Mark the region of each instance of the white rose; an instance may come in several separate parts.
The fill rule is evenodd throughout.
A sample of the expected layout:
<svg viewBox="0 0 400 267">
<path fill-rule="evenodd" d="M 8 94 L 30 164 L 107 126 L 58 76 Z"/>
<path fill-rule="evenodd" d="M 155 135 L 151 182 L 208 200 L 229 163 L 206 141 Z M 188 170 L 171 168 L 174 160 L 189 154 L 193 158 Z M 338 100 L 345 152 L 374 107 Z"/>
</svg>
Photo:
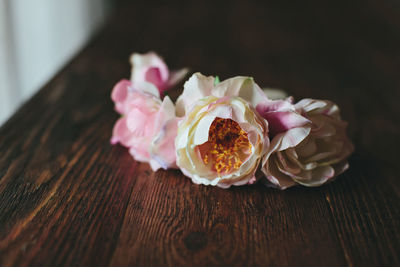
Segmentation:
<svg viewBox="0 0 400 267">
<path fill-rule="evenodd" d="M 262 157 L 266 152 L 269 146 L 267 122 L 256 113 L 251 104 L 256 104 L 265 97 L 261 90 L 250 77 L 235 77 L 214 85 L 214 78 L 195 73 L 185 84 L 184 92 L 177 102 L 177 107 L 184 116 L 178 127 L 178 134 L 175 140 L 175 144 L 177 156 L 177 164 L 185 175 L 191 178 L 195 184 L 216 185 L 226 189 L 232 185 L 241 185 L 255 182 L 255 173 Z"/>
</svg>

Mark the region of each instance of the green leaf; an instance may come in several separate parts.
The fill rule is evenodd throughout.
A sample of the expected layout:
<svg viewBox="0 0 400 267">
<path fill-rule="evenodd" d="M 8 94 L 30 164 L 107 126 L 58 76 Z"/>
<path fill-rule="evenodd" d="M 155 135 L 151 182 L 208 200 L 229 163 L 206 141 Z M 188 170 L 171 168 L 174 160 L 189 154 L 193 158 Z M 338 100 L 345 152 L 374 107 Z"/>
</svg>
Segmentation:
<svg viewBox="0 0 400 267">
<path fill-rule="evenodd" d="M 215 86 L 220 83 L 220 80 L 218 76 L 215 76 L 214 85 Z"/>
</svg>

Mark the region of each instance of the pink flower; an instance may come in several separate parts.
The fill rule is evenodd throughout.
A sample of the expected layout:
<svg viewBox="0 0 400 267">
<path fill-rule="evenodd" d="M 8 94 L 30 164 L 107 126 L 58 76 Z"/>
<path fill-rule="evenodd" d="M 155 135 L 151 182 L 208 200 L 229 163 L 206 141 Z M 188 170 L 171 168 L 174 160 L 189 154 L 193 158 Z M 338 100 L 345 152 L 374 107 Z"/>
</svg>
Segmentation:
<svg viewBox="0 0 400 267">
<path fill-rule="evenodd" d="M 142 84 L 150 83 L 154 85 L 158 90 L 161 96 L 163 96 L 165 92 L 171 88 L 175 85 L 185 77 L 188 71 L 186 68 L 176 71 L 170 72 L 163 59 L 153 52 L 150 52 L 145 54 L 141 54 L 135 53 L 131 55 L 130 60 L 132 67 L 131 75 L 131 79 L 134 88 L 138 87 L 138 88 L 142 87 Z"/>
<path fill-rule="evenodd" d="M 119 143 L 124 146 L 129 148 L 130 153 L 137 161 L 148 162 L 154 171 L 161 167 L 165 169 L 175 166 L 175 152 L 174 141 L 176 136 L 178 120 L 175 115 L 175 106 L 167 95 L 162 102 L 158 96 L 151 93 L 153 91 L 150 84 L 141 84 L 141 91 L 134 89 L 131 82 L 127 80 L 123 80 L 116 84 L 112 92 L 111 98 L 115 103 L 115 108 L 122 116 L 114 126 L 111 142 L 113 144 Z"/>
<path fill-rule="evenodd" d="M 329 101 L 308 99 L 304 99 L 294 105 L 289 100 L 267 101 L 257 105 L 257 110 L 261 116 L 268 120 L 269 124 L 269 129 L 272 134 L 271 146 L 269 150 L 262 160 L 262 170 L 271 185 L 284 189 L 299 184 L 306 186 L 319 186 L 337 176 L 348 168 L 347 157 L 353 152 L 353 146 L 346 134 L 347 123 L 341 120 L 339 113 L 339 108 L 333 103 Z"/>
</svg>

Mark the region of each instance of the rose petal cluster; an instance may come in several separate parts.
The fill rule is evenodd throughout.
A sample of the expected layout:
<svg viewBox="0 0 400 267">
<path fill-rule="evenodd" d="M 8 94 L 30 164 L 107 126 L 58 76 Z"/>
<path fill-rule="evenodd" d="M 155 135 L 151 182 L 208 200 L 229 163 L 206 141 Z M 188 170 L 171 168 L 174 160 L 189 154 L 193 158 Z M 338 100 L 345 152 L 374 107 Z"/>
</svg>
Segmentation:
<svg viewBox="0 0 400 267">
<path fill-rule="evenodd" d="M 162 59 L 152 52 L 144 55 L 138 54 L 131 55 L 132 69 L 132 76 L 131 80 L 122 80 L 115 85 L 112 91 L 111 98 L 115 104 L 115 110 L 121 114 L 121 118 L 115 123 L 111 140 L 112 145 L 119 143 L 128 148 L 130 153 L 135 160 L 149 163 L 154 171 L 160 168 L 166 169 L 171 168 L 176 168 L 176 162 L 174 142 L 177 131 L 177 126 L 179 119 L 175 114 L 175 105 L 168 96 L 161 99 L 160 95 L 180 81 L 182 78 L 177 79 L 177 73 L 181 74 L 187 70 L 177 71 L 170 75 L 168 69 Z M 159 79 L 151 73 L 160 73 L 164 76 Z M 158 80 L 153 80 L 154 76 Z"/>
<path fill-rule="evenodd" d="M 264 173 L 269 185 L 284 189 L 298 184 L 311 187 L 315 186 L 319 186 L 327 182 L 343 172 L 348 168 L 347 158 L 353 152 L 354 148 L 346 133 L 347 123 L 341 120 L 338 107 L 330 101 L 324 100 L 304 99 L 293 105 L 288 101 L 274 101 L 278 103 L 275 111 L 269 111 L 270 103 L 263 103 L 258 105 L 257 109 L 264 118 L 265 118 L 272 124 L 273 134 L 269 151 L 264 157 L 262 161 L 262 172 Z"/>
<path fill-rule="evenodd" d="M 220 82 L 218 77 L 206 76 L 195 72 L 185 83 L 182 93 L 174 104 L 168 96 L 162 98 L 167 91 L 183 79 L 187 69 L 170 73 L 163 60 L 154 53 L 149 53 L 144 55 L 136 54 L 131 55 L 132 71 L 131 80 L 122 80 L 114 87 L 111 97 L 115 104 L 115 109 L 123 116 L 115 123 L 111 144 L 119 143 L 128 148 L 135 160 L 149 163 L 154 171 L 160 168 L 178 168 L 196 184 L 211 185 L 225 188 L 254 183 L 260 179 L 268 186 L 283 189 L 298 185 L 312 187 L 321 185 L 332 180 L 348 168 L 347 160 L 355 148 L 346 134 L 347 123 L 341 119 L 339 108 L 333 102 L 325 100 L 303 99 L 296 103 L 282 91 L 277 89 L 261 89 L 251 77 L 238 76 Z"/>
</svg>

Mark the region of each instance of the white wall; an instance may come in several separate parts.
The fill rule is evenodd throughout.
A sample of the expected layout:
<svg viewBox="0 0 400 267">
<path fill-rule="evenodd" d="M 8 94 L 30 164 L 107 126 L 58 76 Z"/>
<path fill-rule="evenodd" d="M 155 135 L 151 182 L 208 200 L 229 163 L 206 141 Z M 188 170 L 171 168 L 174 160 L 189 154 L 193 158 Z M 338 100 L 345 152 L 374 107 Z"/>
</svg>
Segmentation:
<svg viewBox="0 0 400 267">
<path fill-rule="evenodd" d="M 41 87 L 72 57 L 85 45 L 90 37 L 103 23 L 109 10 L 108 0 L 0 0 L 0 126 L 21 103 L 30 97 Z"/>
<path fill-rule="evenodd" d="M 13 50 L 11 32 L 11 27 L 9 14 L 7 11 L 8 7 L 6 1 L 0 0 L 0 125 L 14 110 L 19 104 L 18 97 L 18 90 L 15 86 L 16 77 L 15 74 L 15 67 L 13 57 L 14 53 Z"/>
</svg>

